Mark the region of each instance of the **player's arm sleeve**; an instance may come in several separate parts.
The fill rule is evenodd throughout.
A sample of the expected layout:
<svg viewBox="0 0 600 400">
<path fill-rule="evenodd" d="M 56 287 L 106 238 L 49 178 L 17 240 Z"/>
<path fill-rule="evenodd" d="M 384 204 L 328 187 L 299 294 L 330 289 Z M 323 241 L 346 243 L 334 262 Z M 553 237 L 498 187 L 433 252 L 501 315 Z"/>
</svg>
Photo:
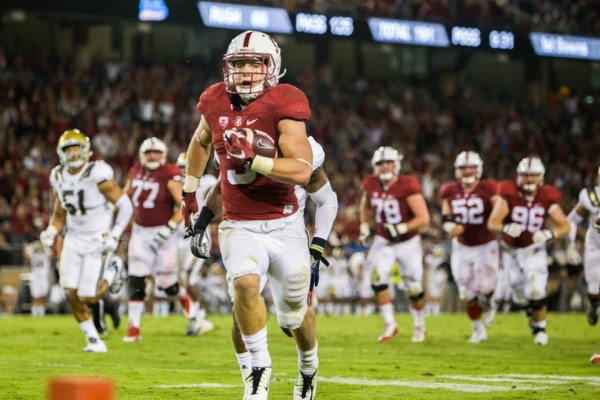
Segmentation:
<svg viewBox="0 0 600 400">
<path fill-rule="evenodd" d="M 133 206 L 131 200 L 127 194 L 123 193 L 120 197 L 115 204 L 118 210 L 115 219 L 115 223 L 112 230 L 111 234 L 116 237 L 120 237 L 122 233 L 127 227 L 133 215 Z"/>
<path fill-rule="evenodd" d="M 320 189 L 313 193 L 309 193 L 309 195 L 316 205 L 315 226 L 315 231 L 314 236 L 327 240 L 332 229 L 334 221 L 336 217 L 338 208 L 338 202 L 336 193 L 333 190 L 329 181 L 327 181 Z"/>
</svg>

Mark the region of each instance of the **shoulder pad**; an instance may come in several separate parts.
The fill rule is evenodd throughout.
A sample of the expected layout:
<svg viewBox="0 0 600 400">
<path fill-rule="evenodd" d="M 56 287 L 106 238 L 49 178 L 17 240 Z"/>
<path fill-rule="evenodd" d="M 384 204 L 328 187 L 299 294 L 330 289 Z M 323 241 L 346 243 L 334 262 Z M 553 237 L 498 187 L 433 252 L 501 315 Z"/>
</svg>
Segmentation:
<svg viewBox="0 0 600 400">
<path fill-rule="evenodd" d="M 93 168 L 95 164 L 95 162 L 94 161 L 90 161 L 89 164 L 84 171 L 82 175 L 82 178 L 88 178 L 90 175 Z"/>
</svg>

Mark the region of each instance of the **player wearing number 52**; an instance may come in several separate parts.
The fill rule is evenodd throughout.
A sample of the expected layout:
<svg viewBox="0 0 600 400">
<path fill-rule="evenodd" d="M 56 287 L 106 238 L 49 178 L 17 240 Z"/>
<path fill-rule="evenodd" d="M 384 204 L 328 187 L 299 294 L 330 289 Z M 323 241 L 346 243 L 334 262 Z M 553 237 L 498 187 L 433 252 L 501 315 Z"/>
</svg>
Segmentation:
<svg viewBox="0 0 600 400">
<path fill-rule="evenodd" d="M 472 334 L 468 343 L 478 343 L 488 340 L 485 326 L 493 323 L 495 309 L 492 304 L 492 297 L 494 292 L 499 263 L 499 246 L 494 234 L 489 231 L 486 225 L 494 204 L 498 198 L 496 181 L 481 178 L 483 167 L 483 161 L 477 152 L 471 151 L 463 151 L 456 158 L 454 164 L 456 182 L 445 183 L 440 190 L 442 201 L 442 217 L 443 229 L 452 239 L 451 263 L 452 273 L 459 289 L 459 293 L 472 324 Z M 482 321 L 482 311 L 485 317 Z"/>
<path fill-rule="evenodd" d="M 128 248 L 128 287 L 129 291 L 128 314 L 128 332 L 122 341 L 133 342 L 141 340 L 140 328 L 146 294 L 146 277 L 155 276 L 155 288 L 163 291 L 170 297 L 179 296 L 184 313 L 188 312 L 192 303 L 185 289 L 178 284 L 177 243 L 174 233 L 182 218 L 179 208 L 181 204 L 182 177 L 180 169 L 174 164 L 166 161 L 168 150 L 166 144 L 155 136 L 144 140 L 139 148 L 139 162 L 130 169 L 125 189 L 131 198 L 134 206 L 134 216 L 132 230 Z"/>
<path fill-rule="evenodd" d="M 424 294 L 422 282 L 423 274 L 422 248 L 419 230 L 429 224 L 430 218 L 419 182 L 413 177 L 400 175 L 402 155 L 394 148 L 383 145 L 374 152 L 371 162 L 374 173 L 365 177 L 362 182 L 363 194 L 360 201 L 360 242 L 365 247 L 369 245 L 370 238 L 373 234 L 372 225 L 374 226 L 374 235 L 366 260 L 367 266 L 373 270 L 372 281 L 375 299 L 385 323 L 384 332 L 377 338 L 381 342 L 387 342 L 398 332 L 389 288 L 392 266 L 398 261 L 405 290 L 411 302 L 410 310 L 414 320 L 412 342 L 421 342 L 425 341 Z"/>
<path fill-rule="evenodd" d="M 507 270 L 513 293 L 513 302 L 527 308 L 529 317 L 529 326 L 534 337 L 534 344 L 547 346 L 548 338 L 546 331 L 546 287 L 548 275 L 546 241 L 564 237 L 569 233 L 570 225 L 559 203 L 561 196 L 560 192 L 552 186 L 543 184 L 545 168 L 539 157 L 526 157 L 520 161 L 517 167 L 517 181 L 503 181 L 498 184 L 498 194 L 501 198 L 495 205 L 487 225 L 491 231 L 502 234 L 501 238 L 503 247 L 502 258 L 503 267 Z M 553 223 L 552 228 L 547 228 L 543 225 L 548 216 Z"/>
<path fill-rule="evenodd" d="M 91 319 L 86 303 L 95 303 L 104 294 L 99 292 L 99 282 L 104 278 L 110 286 L 116 271 L 103 267 L 104 259 L 117 248 L 117 244 L 122 232 L 128 225 L 133 211 L 130 199 L 115 182 L 113 168 L 103 161 L 90 161 L 91 151 L 89 138 L 75 128 L 64 132 L 59 139 L 57 150 L 61 164 L 52 170 L 50 177 L 55 199 L 53 212 L 48 228 L 41 233 L 40 240 L 45 247 L 53 246 L 57 234 L 66 227 L 66 232 L 60 257 L 60 284 L 71 307 L 73 314 L 86 338 L 87 345 L 83 350 L 87 352 L 106 352 L 107 349 Z M 115 204 L 118 210 L 114 225 L 111 230 L 114 213 L 108 202 Z"/>
</svg>

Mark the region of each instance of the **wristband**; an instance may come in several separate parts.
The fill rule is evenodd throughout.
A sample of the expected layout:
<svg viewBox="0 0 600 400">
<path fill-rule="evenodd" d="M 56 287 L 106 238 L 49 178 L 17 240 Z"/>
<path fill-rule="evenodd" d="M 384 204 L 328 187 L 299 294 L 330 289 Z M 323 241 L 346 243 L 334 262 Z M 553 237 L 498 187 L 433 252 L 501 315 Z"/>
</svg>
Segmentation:
<svg viewBox="0 0 600 400">
<path fill-rule="evenodd" d="M 200 178 L 193 176 L 189 174 L 186 174 L 183 187 L 183 191 L 187 193 L 195 193 L 198 187 L 200 182 Z"/>
<path fill-rule="evenodd" d="M 274 165 L 274 158 L 265 157 L 260 155 L 256 155 L 251 163 L 250 170 L 259 173 L 263 175 L 267 175 L 271 173 L 273 169 Z"/>
<path fill-rule="evenodd" d="M 370 225 L 368 222 L 362 222 L 360 225 L 360 233 L 364 235 L 370 235 L 371 230 Z"/>
<path fill-rule="evenodd" d="M 177 229 L 178 223 L 172 220 L 169 220 L 166 225 L 173 231 Z"/>
<path fill-rule="evenodd" d="M 58 233 L 58 232 L 55 226 L 51 224 L 47 227 L 46 232 L 53 237 L 55 237 Z"/>
</svg>

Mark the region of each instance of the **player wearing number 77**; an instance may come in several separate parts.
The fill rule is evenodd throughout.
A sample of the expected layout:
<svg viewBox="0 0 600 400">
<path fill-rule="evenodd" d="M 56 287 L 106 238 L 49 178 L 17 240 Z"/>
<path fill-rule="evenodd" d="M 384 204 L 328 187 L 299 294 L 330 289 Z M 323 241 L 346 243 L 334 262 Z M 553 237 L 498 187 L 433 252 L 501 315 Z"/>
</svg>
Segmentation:
<svg viewBox="0 0 600 400">
<path fill-rule="evenodd" d="M 546 245 L 547 241 L 564 237 L 569 233 L 570 228 L 568 220 L 559 204 L 561 196 L 560 192 L 552 186 L 543 184 L 545 168 L 539 157 L 526 157 L 520 161 L 517 167 L 517 181 L 501 181 L 498 186 L 498 194 L 501 198 L 495 205 L 487 225 L 491 231 L 502 234 L 502 263 L 508 274 L 513 293 L 513 302 L 527 308 L 530 328 L 534 337 L 534 344 L 547 346 L 548 338 L 546 331 L 546 288 L 548 273 Z M 553 228 L 545 228 L 544 223 L 548 216 L 553 222 Z"/>
<path fill-rule="evenodd" d="M 493 206 L 498 199 L 496 181 L 481 178 L 483 167 L 483 161 L 477 152 L 471 151 L 463 151 L 456 158 L 454 163 L 456 182 L 446 183 L 439 189 L 442 200 L 442 228 L 452 239 L 451 263 L 452 273 L 458 287 L 461 300 L 465 302 L 465 308 L 472 325 L 472 334 L 468 343 L 478 343 L 488 340 L 485 325 L 492 325 L 495 312 L 491 302 L 495 286 L 499 263 L 499 246 L 494 234 L 489 231 L 486 225 Z M 485 313 L 485 324 L 481 317 Z"/>
<path fill-rule="evenodd" d="M 373 222 L 375 235 L 369 250 L 366 262 L 367 267 L 373 270 L 372 277 L 372 286 L 375 293 L 375 300 L 380 310 L 385 323 L 384 331 L 378 338 L 378 342 L 387 342 L 398 332 L 390 292 L 388 287 L 393 264 L 398 261 L 405 288 L 411 303 L 410 310 L 414 320 L 412 342 L 421 342 L 425 341 L 424 294 L 422 282 L 423 274 L 422 248 L 419 230 L 429 224 L 430 218 L 419 182 L 415 178 L 399 174 L 402 157 L 395 148 L 383 145 L 374 152 L 371 162 L 375 174 L 365 176 L 361 185 L 363 193 L 360 203 L 360 243 L 366 247 L 372 233 L 371 226 Z"/>
</svg>

